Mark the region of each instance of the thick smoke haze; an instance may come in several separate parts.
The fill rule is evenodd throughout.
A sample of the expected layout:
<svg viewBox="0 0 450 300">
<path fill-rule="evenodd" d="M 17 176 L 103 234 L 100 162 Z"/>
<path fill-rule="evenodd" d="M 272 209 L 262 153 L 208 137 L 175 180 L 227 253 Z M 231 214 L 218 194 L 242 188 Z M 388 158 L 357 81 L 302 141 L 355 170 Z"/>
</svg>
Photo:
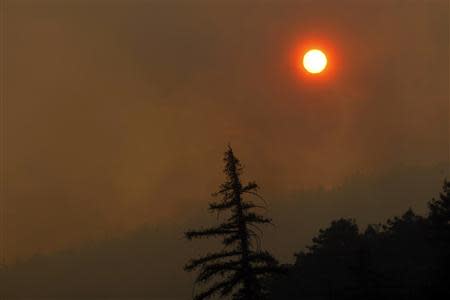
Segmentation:
<svg viewBox="0 0 450 300">
<path fill-rule="evenodd" d="M 222 154 L 229 141 L 247 169 L 246 177 L 256 180 L 263 188 L 262 192 L 270 202 L 282 202 L 284 196 L 305 188 L 337 186 L 355 172 L 370 173 L 384 172 L 398 165 L 431 165 L 448 161 L 449 65 L 448 1 L 92 1 L 8 1 L 7 20 L 7 69 L 7 196 L 6 248 L 9 261 L 35 253 L 76 246 L 87 240 L 114 236 L 145 224 L 173 224 L 191 218 L 201 211 L 222 179 Z M 323 80 L 315 81 L 305 77 L 297 68 L 299 50 L 312 41 L 326 46 L 330 55 L 330 72 Z M 307 221 L 310 214 L 303 209 L 297 213 Z"/>
</svg>

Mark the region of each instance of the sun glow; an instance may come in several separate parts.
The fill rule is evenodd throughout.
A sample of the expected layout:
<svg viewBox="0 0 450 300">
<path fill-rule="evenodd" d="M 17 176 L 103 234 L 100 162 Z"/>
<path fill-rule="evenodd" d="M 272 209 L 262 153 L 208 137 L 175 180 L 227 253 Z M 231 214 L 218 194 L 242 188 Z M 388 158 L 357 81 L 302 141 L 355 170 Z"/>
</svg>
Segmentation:
<svg viewBox="0 0 450 300">
<path fill-rule="evenodd" d="M 307 51 L 305 55 L 303 57 L 303 65 L 306 70 L 310 73 L 312 74 L 316 74 L 320 73 L 325 70 L 326 67 L 328 62 L 327 58 L 323 51 L 316 49 L 312 49 Z"/>
</svg>

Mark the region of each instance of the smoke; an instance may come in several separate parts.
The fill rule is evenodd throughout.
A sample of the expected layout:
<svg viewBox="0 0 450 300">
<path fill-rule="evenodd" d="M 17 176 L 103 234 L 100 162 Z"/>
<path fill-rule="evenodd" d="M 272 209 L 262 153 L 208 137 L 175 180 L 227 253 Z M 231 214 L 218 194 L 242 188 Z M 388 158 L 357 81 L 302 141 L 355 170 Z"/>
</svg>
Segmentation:
<svg viewBox="0 0 450 300">
<path fill-rule="evenodd" d="M 246 166 L 248 177 L 257 180 L 269 196 L 303 187 L 336 185 L 356 171 L 379 171 L 397 164 L 430 164 L 448 160 L 448 1 L 214 1 L 64 1 L 21 1 L 10 2 L 8 10 L 8 200 L 7 247 L 10 259 L 41 251 L 77 245 L 80 241 L 114 235 L 145 223 L 164 224 L 186 218 L 203 206 L 221 180 L 221 154 L 229 141 Z M 296 51 L 314 39 L 327 46 L 333 59 L 333 70 L 324 81 L 315 82 L 301 76 L 295 64 Z"/>
</svg>

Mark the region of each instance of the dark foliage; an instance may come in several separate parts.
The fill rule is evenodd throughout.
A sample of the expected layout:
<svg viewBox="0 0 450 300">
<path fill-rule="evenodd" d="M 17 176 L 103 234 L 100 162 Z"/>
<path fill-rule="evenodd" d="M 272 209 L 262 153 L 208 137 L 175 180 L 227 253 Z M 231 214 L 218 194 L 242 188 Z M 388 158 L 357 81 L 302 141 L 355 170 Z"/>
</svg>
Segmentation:
<svg viewBox="0 0 450 300">
<path fill-rule="evenodd" d="M 220 187 L 219 191 L 213 195 L 222 198 L 217 202 L 210 203 L 209 210 L 215 213 L 227 213 L 228 217 L 224 223 L 211 228 L 189 231 L 185 233 L 186 239 L 218 237 L 222 239 L 224 250 L 214 253 L 210 253 L 200 258 L 191 260 L 184 268 L 188 271 L 199 270 L 196 282 L 206 286 L 204 290 L 196 295 L 195 299 L 200 300 L 209 298 L 216 295 L 225 296 L 231 295 L 236 300 L 259 300 L 265 298 L 266 290 L 263 283 L 270 275 L 282 271 L 275 258 L 269 252 L 260 250 L 260 239 L 259 234 L 261 230 L 258 225 L 271 223 L 270 219 L 254 212 L 255 209 L 263 207 L 243 198 L 245 194 L 255 196 L 262 199 L 257 192 L 258 186 L 253 181 L 243 186 L 240 179 L 243 170 L 239 161 L 235 156 L 230 146 L 224 155 L 226 181 Z"/>
<path fill-rule="evenodd" d="M 199 247 L 185 248 L 186 242 L 178 238 L 179 233 L 186 228 L 195 228 L 211 219 L 206 215 L 196 215 L 184 220 L 178 220 L 171 224 L 143 226 L 123 235 L 109 233 L 110 237 L 88 242 L 75 248 L 32 256 L 0 267 L 0 295 L 6 299 L 33 299 L 38 298 L 73 299 L 187 299 L 192 292 L 192 285 L 180 267 L 188 258 L 196 255 Z M 278 249 L 282 253 L 294 249 L 308 237 L 314 235 L 312 229 L 326 221 L 341 215 L 358 215 L 358 221 L 371 222 L 403 207 L 407 204 L 419 208 L 428 195 L 438 190 L 441 171 L 448 169 L 444 165 L 431 167 L 400 167 L 378 176 L 365 176 L 360 174 L 347 180 L 343 185 L 326 190 L 306 190 L 295 195 L 281 194 L 271 213 L 277 215 L 278 230 L 265 234 L 266 244 Z M 191 216 L 193 211 L 199 212 L 199 208 L 193 203 L 185 214 Z M 209 248 L 214 245 L 214 239 L 210 239 L 201 245 Z M 374 227 L 374 231 L 382 229 Z"/>
<path fill-rule="evenodd" d="M 435 260 L 433 265 L 434 277 L 432 288 L 440 294 L 446 291 L 447 293 L 450 288 L 450 182 L 444 181 L 443 190 L 440 195 L 439 199 L 433 199 L 428 204 L 429 209 L 428 220 L 430 229 L 428 237 L 432 245 L 433 251 L 433 257 Z"/>
<path fill-rule="evenodd" d="M 280 278 L 271 283 L 271 299 L 277 300 L 290 299 L 429 299 L 444 299 L 450 296 L 449 266 L 450 234 L 450 184 L 446 181 L 440 197 L 429 202 L 429 214 L 425 217 L 417 215 L 409 208 L 402 216 L 390 219 L 383 225 L 370 225 L 361 233 L 353 219 L 340 219 L 332 222 L 328 228 L 320 230 L 318 235 L 312 241 L 312 245 L 302 252 L 296 254 L 296 262 L 288 268 L 288 276 Z"/>
</svg>

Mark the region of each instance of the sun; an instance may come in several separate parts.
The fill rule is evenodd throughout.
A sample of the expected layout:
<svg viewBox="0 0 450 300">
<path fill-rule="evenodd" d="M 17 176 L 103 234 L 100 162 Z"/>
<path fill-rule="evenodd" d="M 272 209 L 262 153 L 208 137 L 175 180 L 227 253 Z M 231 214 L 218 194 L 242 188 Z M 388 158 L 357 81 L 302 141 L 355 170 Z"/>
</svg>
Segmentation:
<svg viewBox="0 0 450 300">
<path fill-rule="evenodd" d="M 303 65 L 306 70 L 307 71 L 312 74 L 318 74 L 324 71 L 327 65 L 328 61 L 326 56 L 324 52 L 318 49 L 311 49 L 307 51 L 303 57 Z"/>
</svg>

